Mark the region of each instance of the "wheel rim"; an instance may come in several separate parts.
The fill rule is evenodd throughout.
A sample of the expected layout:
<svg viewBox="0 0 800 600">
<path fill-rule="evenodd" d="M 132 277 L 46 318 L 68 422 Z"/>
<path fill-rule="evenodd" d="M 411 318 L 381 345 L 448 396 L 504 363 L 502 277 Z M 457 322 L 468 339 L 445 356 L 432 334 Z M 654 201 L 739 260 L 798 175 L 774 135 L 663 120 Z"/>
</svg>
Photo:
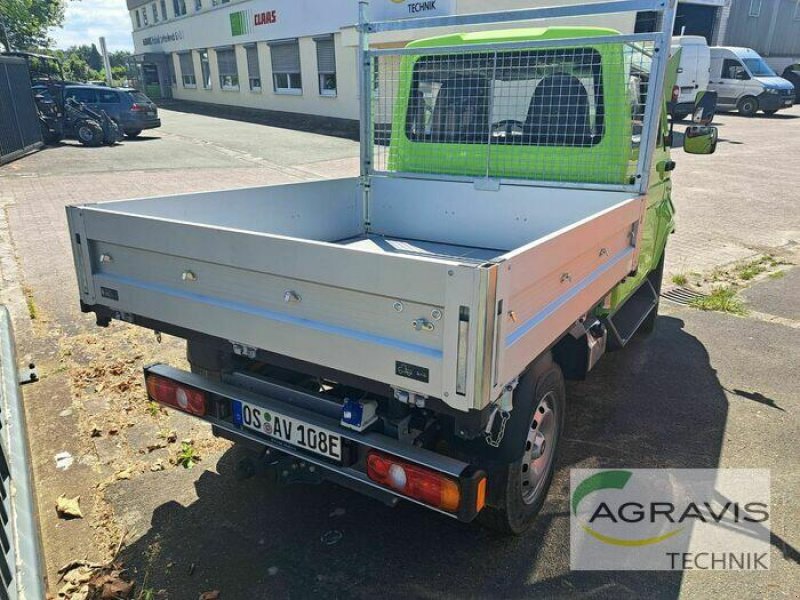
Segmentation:
<svg viewBox="0 0 800 600">
<path fill-rule="evenodd" d="M 753 102 L 748 100 L 743 103 L 743 111 L 747 113 L 754 112 L 754 106 Z"/>
<path fill-rule="evenodd" d="M 542 397 L 534 413 L 532 422 L 528 432 L 525 449 L 521 465 L 521 486 L 522 498 L 526 505 L 535 501 L 544 485 L 553 460 L 557 431 L 557 420 L 555 412 L 555 393 L 550 391 Z"/>
<path fill-rule="evenodd" d="M 81 140 L 86 141 L 91 141 L 93 137 L 93 133 L 91 129 L 87 126 L 83 126 L 79 128 L 78 134 Z"/>
</svg>

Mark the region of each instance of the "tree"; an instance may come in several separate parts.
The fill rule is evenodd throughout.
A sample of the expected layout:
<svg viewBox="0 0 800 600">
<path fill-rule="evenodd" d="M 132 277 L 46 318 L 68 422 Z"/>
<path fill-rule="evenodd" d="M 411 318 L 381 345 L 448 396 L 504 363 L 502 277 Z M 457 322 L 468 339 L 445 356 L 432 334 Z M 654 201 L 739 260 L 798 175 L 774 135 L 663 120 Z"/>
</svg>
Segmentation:
<svg viewBox="0 0 800 600">
<path fill-rule="evenodd" d="M 1 0 L 0 5 L 0 42 L 6 50 L 28 50 L 48 46 L 50 41 L 47 36 L 48 28 L 62 25 L 66 0 Z"/>
<path fill-rule="evenodd" d="M 89 66 L 96 71 L 103 69 L 103 61 L 102 56 L 93 42 L 89 49 L 88 55 L 86 59 Z"/>
</svg>

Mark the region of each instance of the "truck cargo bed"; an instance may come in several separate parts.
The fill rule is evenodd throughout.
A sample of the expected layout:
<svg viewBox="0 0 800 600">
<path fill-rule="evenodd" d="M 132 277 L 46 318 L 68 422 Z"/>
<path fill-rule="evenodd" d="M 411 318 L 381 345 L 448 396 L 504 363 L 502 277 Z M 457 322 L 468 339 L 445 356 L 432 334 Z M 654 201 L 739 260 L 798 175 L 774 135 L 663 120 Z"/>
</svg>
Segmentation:
<svg viewBox="0 0 800 600">
<path fill-rule="evenodd" d="M 505 186 L 493 191 L 480 190 L 470 183 L 373 176 L 366 205 L 359 180 L 355 178 L 74 206 L 67 209 L 84 310 L 103 311 L 126 321 L 152 320 L 328 367 L 440 399 L 459 411 L 482 407 L 496 398 L 509 378 L 519 373 L 521 362 L 543 350 L 635 268 L 637 236 L 644 200 L 624 192 Z"/>
</svg>

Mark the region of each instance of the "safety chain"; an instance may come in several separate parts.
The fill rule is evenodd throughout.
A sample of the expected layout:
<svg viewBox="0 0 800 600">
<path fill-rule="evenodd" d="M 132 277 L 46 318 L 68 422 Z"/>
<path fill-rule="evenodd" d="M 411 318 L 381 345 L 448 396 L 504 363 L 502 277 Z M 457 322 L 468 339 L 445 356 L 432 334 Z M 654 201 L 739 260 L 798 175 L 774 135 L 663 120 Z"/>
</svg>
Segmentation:
<svg viewBox="0 0 800 600">
<path fill-rule="evenodd" d="M 497 448 L 499 447 L 503 439 L 505 433 L 506 425 L 510 417 L 510 412 L 498 407 L 492 416 L 491 425 L 484 434 L 486 443 L 490 446 Z M 496 437 L 493 437 L 491 432 L 494 428 L 494 420 L 499 412 L 501 419 L 499 430 Z"/>
</svg>

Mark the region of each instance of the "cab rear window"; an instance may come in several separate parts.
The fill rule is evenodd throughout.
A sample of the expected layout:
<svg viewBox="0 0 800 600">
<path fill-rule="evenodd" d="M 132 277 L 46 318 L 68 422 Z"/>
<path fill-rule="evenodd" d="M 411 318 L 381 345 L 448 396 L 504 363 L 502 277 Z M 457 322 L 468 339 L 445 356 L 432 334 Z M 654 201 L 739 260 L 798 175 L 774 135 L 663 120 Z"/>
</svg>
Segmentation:
<svg viewBox="0 0 800 600">
<path fill-rule="evenodd" d="M 506 144 L 560 146 L 593 146 L 601 141 L 604 129 L 604 116 L 601 61 L 600 53 L 590 47 L 559 50 L 521 51 L 421 57 L 415 64 L 406 122 L 406 136 L 413 142 L 469 144 Z"/>
</svg>

